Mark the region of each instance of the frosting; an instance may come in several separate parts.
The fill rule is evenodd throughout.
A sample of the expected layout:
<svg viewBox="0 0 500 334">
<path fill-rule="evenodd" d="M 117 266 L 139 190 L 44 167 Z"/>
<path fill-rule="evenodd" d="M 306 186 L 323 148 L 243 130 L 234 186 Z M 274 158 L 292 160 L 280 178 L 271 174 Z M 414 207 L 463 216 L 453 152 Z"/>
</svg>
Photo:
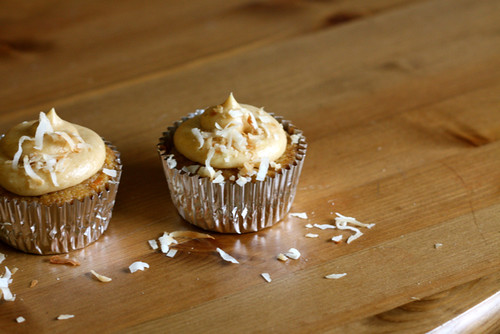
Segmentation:
<svg viewBox="0 0 500 334">
<path fill-rule="evenodd" d="M 41 112 L 38 120 L 22 122 L 10 129 L 0 141 L 0 185 L 9 191 L 22 196 L 37 196 L 68 188 L 82 182 L 100 170 L 103 166 L 106 154 L 105 145 L 100 136 L 90 129 L 64 121 L 52 110 L 46 114 Z"/>
<path fill-rule="evenodd" d="M 238 103 L 231 93 L 228 98 L 223 104 L 207 108 L 203 113 L 187 120 L 180 125 L 174 135 L 174 144 L 177 150 L 186 157 L 191 160 L 205 165 L 209 175 L 213 177 L 215 173 L 214 168 L 245 168 L 271 162 L 279 158 L 285 151 L 287 143 L 287 136 L 280 123 L 261 108 Z"/>
</svg>

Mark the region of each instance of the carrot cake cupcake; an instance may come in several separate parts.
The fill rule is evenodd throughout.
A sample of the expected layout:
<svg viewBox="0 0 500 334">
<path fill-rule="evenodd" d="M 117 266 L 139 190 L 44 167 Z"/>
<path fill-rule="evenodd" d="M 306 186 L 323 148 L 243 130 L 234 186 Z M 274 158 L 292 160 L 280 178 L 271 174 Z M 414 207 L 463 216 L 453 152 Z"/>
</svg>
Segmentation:
<svg viewBox="0 0 500 334">
<path fill-rule="evenodd" d="M 46 114 L 41 112 L 38 120 L 22 122 L 11 129 L 0 139 L 0 239 L 12 246 L 26 252 L 41 254 L 63 253 L 84 247 L 97 239 L 106 230 L 111 217 L 122 169 L 119 154 L 111 144 L 103 141 L 101 137 L 90 129 L 64 121 L 52 110 Z"/>
<path fill-rule="evenodd" d="M 290 122 L 269 114 L 262 108 L 237 103 L 232 94 L 223 104 L 197 111 L 170 127 L 160 140 L 158 147 L 172 199 L 181 216 L 192 224 L 208 230 L 226 233 L 241 233 L 257 231 L 270 226 L 281 220 L 288 212 L 292 204 L 305 156 L 307 145 L 301 131 L 295 128 Z"/>
</svg>

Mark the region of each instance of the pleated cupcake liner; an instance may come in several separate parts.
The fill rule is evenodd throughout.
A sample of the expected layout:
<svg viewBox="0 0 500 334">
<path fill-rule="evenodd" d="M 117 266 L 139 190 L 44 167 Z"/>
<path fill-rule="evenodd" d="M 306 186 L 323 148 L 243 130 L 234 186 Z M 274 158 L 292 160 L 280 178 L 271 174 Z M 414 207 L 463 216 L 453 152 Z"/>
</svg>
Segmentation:
<svg viewBox="0 0 500 334">
<path fill-rule="evenodd" d="M 65 253 L 82 248 L 99 239 L 107 228 L 111 217 L 122 171 L 122 167 L 119 153 L 111 143 L 105 142 L 108 147 L 115 153 L 118 166 L 116 170 L 117 174 L 108 181 L 103 191 L 96 195 L 87 196 L 81 200 L 75 200 L 59 205 L 45 205 L 35 201 L 27 201 L 16 198 L 12 199 L 0 196 L 0 239 L 11 246 L 24 252 L 44 255 Z"/>
<path fill-rule="evenodd" d="M 190 223 L 203 229 L 223 233 L 242 233 L 255 232 L 272 226 L 284 218 L 291 208 L 306 154 L 307 144 L 304 137 L 300 136 L 296 157 L 292 163 L 284 167 L 272 177 L 268 176 L 262 181 L 251 181 L 241 186 L 233 181 L 227 180 L 222 183 L 214 183 L 208 178 L 177 169 L 169 160 L 170 152 L 173 147 L 173 136 L 177 128 L 183 121 L 201 114 L 202 109 L 178 121 L 163 134 L 158 145 L 158 152 L 160 156 L 173 203 L 182 217 Z M 276 120 L 282 124 L 284 129 L 289 135 L 302 134 L 291 122 L 278 116 L 274 116 Z"/>
</svg>

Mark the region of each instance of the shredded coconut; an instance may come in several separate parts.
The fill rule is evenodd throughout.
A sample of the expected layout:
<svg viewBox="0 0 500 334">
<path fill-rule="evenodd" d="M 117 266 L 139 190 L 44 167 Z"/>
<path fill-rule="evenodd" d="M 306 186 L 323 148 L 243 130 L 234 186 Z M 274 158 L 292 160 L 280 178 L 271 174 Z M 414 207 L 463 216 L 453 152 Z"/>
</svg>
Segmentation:
<svg viewBox="0 0 500 334">
<path fill-rule="evenodd" d="M 16 322 L 18 323 L 22 323 L 25 322 L 26 319 L 24 317 L 20 316 L 16 318 Z"/>
<path fill-rule="evenodd" d="M 342 241 L 343 237 L 342 235 L 336 235 L 338 236 L 333 236 L 331 239 L 332 241 L 336 243 L 340 243 Z"/>
<path fill-rule="evenodd" d="M 212 183 L 217 183 L 219 184 L 224 183 L 224 176 L 223 176 L 221 171 L 218 171 L 214 176 L 214 180 L 213 178 Z"/>
<path fill-rule="evenodd" d="M 443 245 L 442 243 L 436 243 L 435 245 L 434 243 L 434 248 L 437 249 L 441 248 Z"/>
<path fill-rule="evenodd" d="M 23 158 L 23 166 L 26 173 L 29 177 L 38 182 L 42 183 L 44 182 L 43 179 L 34 172 L 30 164 L 28 156 L 25 155 Z"/>
<path fill-rule="evenodd" d="M 247 183 L 250 181 L 245 177 L 240 175 L 238 175 L 238 180 L 237 178 L 236 183 L 241 187 L 242 187 Z"/>
<path fill-rule="evenodd" d="M 0 264 L 4 261 L 6 257 L 5 254 L 1 253 L 0 254 Z"/>
<path fill-rule="evenodd" d="M 346 240 L 348 244 L 362 236 L 363 234 L 359 229 L 348 225 L 349 224 L 350 224 L 361 227 L 371 228 L 376 224 L 365 224 L 358 221 L 355 218 L 351 217 L 347 217 L 342 215 L 338 213 L 336 213 L 337 217 L 335 219 L 336 227 L 341 230 L 349 230 L 355 232 L 355 234 L 351 236 Z"/>
<path fill-rule="evenodd" d="M 103 168 L 102 170 L 104 174 L 105 174 L 111 177 L 116 177 L 117 175 L 117 171 L 112 169 Z"/>
<path fill-rule="evenodd" d="M 18 143 L 18 150 L 15 154 L 12 161 L 12 167 L 15 169 L 17 169 L 18 164 L 23 151 L 22 146 L 25 140 L 31 140 L 33 139 L 27 136 L 21 136 Z"/>
<path fill-rule="evenodd" d="M 198 149 L 201 149 L 203 147 L 204 143 L 204 139 L 200 130 L 201 129 L 196 128 L 192 128 L 191 130 L 193 134 L 198 141 L 200 145 L 199 145 Z"/>
<path fill-rule="evenodd" d="M 269 284 L 272 280 L 269 273 L 261 273 L 261 275 L 264 279 L 265 280 L 266 280 Z"/>
<path fill-rule="evenodd" d="M 145 268 L 149 268 L 149 264 L 139 261 L 135 261 L 137 262 L 132 263 L 129 267 L 130 272 L 133 273 L 139 270 L 144 271 Z"/>
<path fill-rule="evenodd" d="M 234 258 L 230 255 L 223 251 L 222 249 L 218 248 L 216 250 L 224 260 L 232 263 L 239 264 L 239 262 Z"/>
<path fill-rule="evenodd" d="M 256 180 L 261 181 L 263 181 L 265 178 L 267 174 L 269 165 L 269 160 L 267 157 L 263 157 L 261 161 L 259 166 L 259 170 L 256 177 Z"/>
<path fill-rule="evenodd" d="M 304 219 L 308 219 L 307 213 L 303 212 L 301 213 L 291 213 L 289 214 L 290 216 L 299 218 Z"/>
<path fill-rule="evenodd" d="M 166 256 L 172 258 L 176 255 L 177 251 L 177 249 L 170 249 L 166 254 Z"/>
<path fill-rule="evenodd" d="M 58 316 L 57 319 L 58 320 L 65 320 L 76 317 L 74 315 L 66 314 L 62 314 Z"/>
<path fill-rule="evenodd" d="M 307 228 L 313 228 L 313 225 L 309 223 L 304 226 Z"/>
<path fill-rule="evenodd" d="M 153 240 L 148 240 L 148 242 L 150 246 L 153 250 L 157 250 L 159 247 L 156 241 L 157 240 L 151 239 Z"/>
<path fill-rule="evenodd" d="M 301 137 L 301 135 L 299 134 L 294 134 L 290 136 L 291 142 L 291 144 L 297 144 L 299 141 Z"/>
<path fill-rule="evenodd" d="M 5 273 L 0 279 L 0 290 L 2 293 L 3 297 L 5 301 L 14 301 L 15 299 L 15 295 L 13 295 L 8 287 L 11 282 L 12 284 L 12 277 L 11 279 L 12 274 L 10 270 L 6 267 L 5 268 Z"/>
<path fill-rule="evenodd" d="M 281 261 L 286 261 L 289 259 L 282 253 L 281 253 L 277 255 L 277 259 Z"/>
<path fill-rule="evenodd" d="M 177 163 L 178 162 L 174 159 L 174 155 L 173 154 L 169 154 L 166 161 L 168 168 L 172 169 L 176 167 Z"/>
<path fill-rule="evenodd" d="M 301 254 L 300 253 L 297 249 L 293 248 L 290 248 L 284 255 L 289 258 L 292 259 L 296 260 L 300 258 Z"/>
<path fill-rule="evenodd" d="M 172 244 L 177 244 L 178 242 L 166 232 L 164 232 L 164 234 L 157 240 L 160 242 L 161 252 L 167 254 L 170 248 L 169 246 Z"/>
<path fill-rule="evenodd" d="M 213 157 L 215 153 L 215 150 L 212 146 L 207 153 L 207 158 L 205 162 L 205 167 L 207 170 L 211 178 L 214 177 L 215 173 L 215 170 L 211 167 L 210 162 Z"/>
<path fill-rule="evenodd" d="M 318 238 L 319 236 L 319 234 L 307 233 L 305 236 L 305 237 L 310 238 Z"/>
<path fill-rule="evenodd" d="M 313 226 L 317 228 L 322 230 L 329 229 L 333 229 L 337 228 L 333 225 L 329 224 L 314 224 Z"/>
<path fill-rule="evenodd" d="M 40 112 L 39 119 L 39 123 L 36 130 L 35 137 L 35 143 L 34 148 L 38 150 L 42 150 L 43 146 L 43 139 L 45 134 L 54 132 L 52 127 L 50 121 L 44 112 Z"/>
<path fill-rule="evenodd" d="M 343 277 L 347 275 L 347 273 L 343 273 L 341 274 L 334 274 L 326 275 L 325 278 L 328 279 L 338 279 Z"/>
<path fill-rule="evenodd" d="M 91 270 L 91 273 L 100 281 L 105 283 L 113 281 L 112 280 L 112 279 L 103 275 L 101 275 L 97 273 L 93 270 Z"/>
</svg>

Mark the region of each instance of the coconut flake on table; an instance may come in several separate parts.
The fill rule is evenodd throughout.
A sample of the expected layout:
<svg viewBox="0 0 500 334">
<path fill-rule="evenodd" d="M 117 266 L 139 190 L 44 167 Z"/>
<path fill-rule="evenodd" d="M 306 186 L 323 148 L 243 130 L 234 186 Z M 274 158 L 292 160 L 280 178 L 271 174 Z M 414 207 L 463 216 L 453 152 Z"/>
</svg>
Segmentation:
<svg viewBox="0 0 500 334">
<path fill-rule="evenodd" d="M 337 217 L 335 219 L 335 223 L 337 228 L 341 230 L 349 230 L 355 232 L 355 234 L 351 236 L 346 240 L 348 244 L 362 236 L 363 234 L 358 228 L 347 225 L 350 224 L 361 227 L 371 228 L 376 225 L 374 224 L 368 224 L 362 223 L 356 220 L 355 218 L 351 217 L 344 216 L 339 213 L 336 213 Z"/>
<path fill-rule="evenodd" d="M 442 243 L 436 243 L 435 245 L 434 243 L 434 248 L 437 249 L 441 248 L 443 245 Z"/>
<path fill-rule="evenodd" d="M 336 227 L 336 226 L 329 224 L 314 224 L 313 226 L 322 230 L 329 229 L 335 229 Z"/>
<path fill-rule="evenodd" d="M 221 249 L 220 248 L 216 248 L 216 250 L 225 261 L 237 264 L 239 264 L 239 262 L 233 257 Z"/>
<path fill-rule="evenodd" d="M 272 280 L 269 273 L 261 273 L 261 275 L 264 279 L 265 280 L 266 280 L 269 284 Z"/>
<path fill-rule="evenodd" d="M 261 181 L 263 181 L 265 178 L 267 174 L 269 165 L 269 160 L 267 157 L 263 157 L 260 163 L 258 172 L 256 178 L 256 180 Z"/>
<path fill-rule="evenodd" d="M 177 249 L 170 249 L 166 254 L 167 257 L 172 258 L 176 255 L 177 251 Z"/>
<path fill-rule="evenodd" d="M 304 226 L 307 228 L 313 228 L 313 225 L 309 223 Z"/>
<path fill-rule="evenodd" d="M 307 213 L 306 212 L 302 212 L 300 213 L 290 213 L 289 215 L 293 217 L 296 217 L 302 219 L 308 219 Z"/>
<path fill-rule="evenodd" d="M 157 240 L 151 239 L 153 240 L 148 240 L 148 242 L 150 246 L 153 250 L 157 250 L 159 247 L 156 241 Z"/>
<path fill-rule="evenodd" d="M 292 259 L 296 260 L 300 258 L 301 254 L 300 253 L 297 249 L 293 248 L 291 248 L 287 251 L 289 252 L 284 253 L 285 256 L 291 259 Z"/>
<path fill-rule="evenodd" d="M 347 275 L 347 273 L 344 273 L 340 274 L 334 274 L 326 275 L 325 278 L 328 279 L 339 279 Z"/>
<path fill-rule="evenodd" d="M 25 322 L 26 319 L 24 317 L 20 316 L 16 318 L 16 322 L 18 323 L 22 323 Z"/>
<path fill-rule="evenodd" d="M 171 236 L 166 232 L 164 232 L 164 234 L 160 237 L 158 239 L 159 243 L 160 241 L 161 252 L 167 254 L 170 248 L 169 246 L 172 244 L 177 244 L 178 242 Z"/>
<path fill-rule="evenodd" d="M 340 243 L 342 241 L 343 237 L 342 235 L 336 235 L 338 236 L 333 236 L 331 239 L 332 241 L 336 243 Z"/>
<path fill-rule="evenodd" d="M 277 259 L 281 261 L 287 261 L 288 259 L 283 253 L 279 253 L 277 256 Z"/>
<path fill-rule="evenodd" d="M 2 293 L 3 299 L 6 301 L 14 301 L 15 299 L 15 295 L 13 295 L 8 287 L 11 282 L 12 284 L 12 277 L 11 279 L 12 274 L 9 269 L 5 266 L 5 274 L 1 277 L 0 278 L 0 290 Z"/>
<path fill-rule="evenodd" d="M 74 315 L 68 314 L 62 314 L 58 316 L 57 319 L 58 320 L 65 320 L 70 319 L 75 317 Z"/>
<path fill-rule="evenodd" d="M 6 257 L 5 254 L 1 253 L 0 254 L 0 264 L 4 261 Z"/>
<path fill-rule="evenodd" d="M 139 261 L 135 261 L 137 262 L 132 263 L 129 267 L 130 272 L 133 273 L 139 270 L 144 271 L 145 268 L 149 268 L 149 264 Z"/>
<path fill-rule="evenodd" d="M 103 168 L 102 170 L 104 174 L 105 174 L 111 177 L 116 177 L 117 175 L 117 171 L 112 169 Z"/>
<path fill-rule="evenodd" d="M 319 236 L 319 234 L 307 233 L 305 236 L 305 237 L 310 238 L 318 238 Z"/>
<path fill-rule="evenodd" d="M 91 270 L 91 272 L 94 276 L 95 277 L 100 281 L 105 283 L 113 281 L 112 280 L 112 279 L 103 275 L 101 275 L 97 273 L 93 270 Z"/>
</svg>

